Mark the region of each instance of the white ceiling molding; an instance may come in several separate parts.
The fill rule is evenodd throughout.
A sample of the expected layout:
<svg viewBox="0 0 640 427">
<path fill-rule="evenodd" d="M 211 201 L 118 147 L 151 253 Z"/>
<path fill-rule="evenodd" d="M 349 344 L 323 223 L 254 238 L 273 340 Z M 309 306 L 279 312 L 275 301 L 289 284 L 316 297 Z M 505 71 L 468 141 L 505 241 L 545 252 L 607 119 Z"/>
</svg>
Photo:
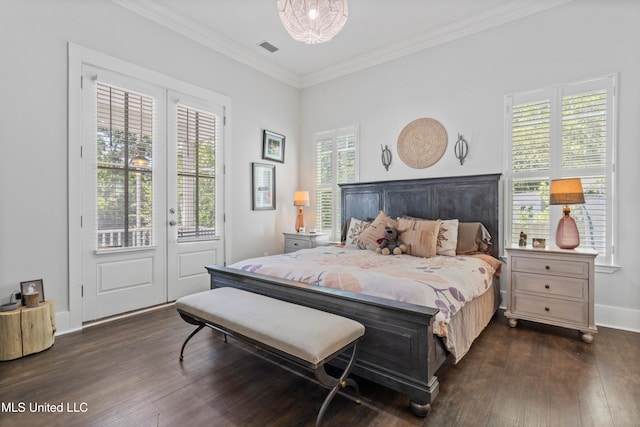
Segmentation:
<svg viewBox="0 0 640 427">
<path fill-rule="evenodd" d="M 114 3 L 220 53 L 294 87 L 302 89 L 408 55 L 449 42 L 517 20 L 569 2 L 574 0 L 528 0 L 508 3 L 506 6 L 490 10 L 466 19 L 453 22 L 449 25 L 413 38 L 376 49 L 337 64 L 303 75 L 296 74 L 271 62 L 223 35 L 183 17 L 149 0 L 110 0 Z"/>
<path fill-rule="evenodd" d="M 529 0 L 527 5 L 523 6 L 522 2 L 476 15 L 468 19 L 457 21 L 450 25 L 402 42 L 388 45 L 353 58 L 340 64 L 333 65 L 300 77 L 302 87 L 308 87 L 377 65 L 430 48 L 443 44 L 526 17 L 569 2 L 574 0 Z"/>
<path fill-rule="evenodd" d="M 220 34 L 182 17 L 150 0 L 112 0 L 110 1 L 156 23 L 237 61 L 253 68 L 294 87 L 301 88 L 300 76 L 295 74 L 264 59 L 244 47 Z"/>
</svg>

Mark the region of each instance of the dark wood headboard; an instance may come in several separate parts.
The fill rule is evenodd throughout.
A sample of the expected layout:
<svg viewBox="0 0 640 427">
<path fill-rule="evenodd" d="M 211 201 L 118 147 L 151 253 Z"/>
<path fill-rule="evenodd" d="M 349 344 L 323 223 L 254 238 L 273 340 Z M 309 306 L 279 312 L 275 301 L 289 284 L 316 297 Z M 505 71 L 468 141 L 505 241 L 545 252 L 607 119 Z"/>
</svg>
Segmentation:
<svg viewBox="0 0 640 427">
<path fill-rule="evenodd" d="M 393 218 L 404 215 L 430 219 L 458 219 L 462 222 L 481 222 L 491 234 L 491 255 L 498 258 L 500 254 L 501 239 L 499 222 L 500 212 L 500 173 L 483 175 L 386 181 L 340 184 L 342 196 L 342 218 L 346 221 L 352 218 L 367 220 L 374 219 L 381 210 Z"/>
</svg>

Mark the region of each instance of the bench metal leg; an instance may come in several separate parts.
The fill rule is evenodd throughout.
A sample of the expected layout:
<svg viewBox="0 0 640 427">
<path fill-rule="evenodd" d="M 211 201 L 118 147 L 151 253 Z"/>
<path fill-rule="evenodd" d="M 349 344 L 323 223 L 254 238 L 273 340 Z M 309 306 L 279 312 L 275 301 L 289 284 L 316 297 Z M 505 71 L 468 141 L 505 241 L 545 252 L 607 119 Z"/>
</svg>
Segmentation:
<svg viewBox="0 0 640 427">
<path fill-rule="evenodd" d="M 358 345 L 359 339 L 354 344 L 351 357 L 345 369 L 340 378 L 335 378 L 328 375 L 322 365 L 321 370 L 314 370 L 317 379 L 324 385 L 328 387 L 332 387 L 329 393 L 325 399 L 321 407 L 316 420 L 316 427 L 320 425 L 322 419 L 331 401 L 337 392 L 339 387 L 344 388 L 350 386 L 355 389 L 356 397 L 356 403 L 360 403 L 360 392 L 357 383 L 352 379 L 347 378 L 351 369 L 355 362 L 358 350 Z"/>
<path fill-rule="evenodd" d="M 183 355 L 184 349 L 188 341 L 196 334 L 205 327 L 205 324 L 200 324 L 187 338 L 184 342 L 181 348 L 179 361 L 183 361 Z"/>
</svg>

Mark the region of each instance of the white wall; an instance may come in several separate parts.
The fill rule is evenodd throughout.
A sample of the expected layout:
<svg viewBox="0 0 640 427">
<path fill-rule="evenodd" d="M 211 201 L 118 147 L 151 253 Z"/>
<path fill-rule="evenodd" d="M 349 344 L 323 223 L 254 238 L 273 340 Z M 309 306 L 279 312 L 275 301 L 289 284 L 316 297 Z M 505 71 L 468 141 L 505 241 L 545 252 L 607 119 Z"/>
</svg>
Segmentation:
<svg viewBox="0 0 640 427">
<path fill-rule="evenodd" d="M 283 231 L 291 229 L 296 213 L 292 200 L 298 173 L 299 91 L 146 20 L 106 0 L 59 0 L 54 2 L 31 0 L 4 0 L 0 12 L 0 164 L 0 302 L 7 302 L 11 292 L 18 289 L 20 281 L 43 278 L 46 298 L 54 300 L 59 315 L 69 310 L 67 158 L 67 43 L 71 42 L 219 93 L 231 98 L 231 140 L 225 141 L 227 152 L 227 183 L 230 190 L 227 212 L 228 262 L 283 250 Z M 277 163 L 277 211 L 251 211 L 250 163 L 261 160 L 262 129 L 268 129 L 286 135 L 286 163 Z M 59 331 L 67 327 L 59 324 Z"/>
<path fill-rule="evenodd" d="M 47 299 L 55 300 L 58 314 L 68 310 L 67 83 L 67 45 L 69 41 L 200 86 L 232 98 L 231 139 L 228 143 L 227 181 L 232 192 L 227 210 L 228 261 L 282 251 L 282 232 L 290 229 L 296 215 L 290 199 L 295 189 L 311 186 L 313 157 L 299 154 L 312 153 L 311 138 L 312 133 L 358 123 L 361 137 L 361 180 L 374 180 L 502 172 L 503 165 L 503 98 L 505 94 L 620 72 L 620 89 L 617 168 L 619 181 L 616 220 L 619 230 L 616 252 L 619 268 L 615 273 L 596 275 L 596 323 L 640 331 L 640 264 L 634 259 L 640 231 L 635 215 L 640 209 L 640 169 L 636 164 L 640 156 L 640 57 L 638 53 L 640 2 L 629 0 L 579 0 L 525 19 L 304 90 L 301 99 L 299 91 L 214 52 L 104 0 L 4 0 L 0 14 L 0 182 L 0 301 L 4 303 L 22 280 L 44 278 Z M 432 117 L 442 122 L 449 134 L 449 148 L 438 164 L 423 170 L 408 169 L 399 159 L 395 147 L 398 134 L 407 123 L 419 117 Z M 252 211 L 250 197 L 250 162 L 261 161 L 260 135 L 264 128 L 286 135 L 286 163 L 277 165 L 277 211 Z M 470 141 L 470 153 L 463 167 L 456 161 L 451 150 L 459 131 Z M 388 144 L 395 156 L 388 173 L 380 163 L 380 144 Z M 307 209 L 305 217 L 310 222 L 312 209 Z"/>
<path fill-rule="evenodd" d="M 301 138 L 304 152 L 313 153 L 312 133 L 355 123 L 360 125 L 360 180 L 365 181 L 476 174 L 502 172 L 505 141 L 503 135 L 504 96 L 509 93 L 536 89 L 551 85 L 600 77 L 613 72 L 619 72 L 619 118 L 617 154 L 618 187 L 615 222 L 618 227 L 616 254 L 619 269 L 613 274 L 598 273 L 596 279 L 596 320 L 598 324 L 640 331 L 640 264 L 636 259 L 640 231 L 636 215 L 640 206 L 640 169 L 637 165 L 640 154 L 640 32 L 640 2 L 628 0 L 603 1 L 593 0 L 576 0 L 565 5 L 462 39 L 303 90 Z M 427 169 L 412 169 L 402 163 L 395 149 L 399 133 L 406 124 L 420 117 L 436 118 L 447 129 L 449 140 L 447 152 L 439 162 Z M 469 141 L 470 151 L 463 167 L 452 154 L 458 132 Z M 310 188 L 313 183 L 312 168 L 313 157 L 301 157 L 301 187 Z M 393 162 L 387 173 L 380 162 L 381 144 L 388 144 L 393 153 Z"/>
</svg>

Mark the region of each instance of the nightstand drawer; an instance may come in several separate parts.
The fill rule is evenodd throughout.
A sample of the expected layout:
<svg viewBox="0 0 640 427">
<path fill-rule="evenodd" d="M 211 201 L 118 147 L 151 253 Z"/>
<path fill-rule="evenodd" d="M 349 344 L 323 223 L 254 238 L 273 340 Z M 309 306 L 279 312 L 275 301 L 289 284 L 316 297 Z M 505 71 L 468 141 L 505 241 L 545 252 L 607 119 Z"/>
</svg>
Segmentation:
<svg viewBox="0 0 640 427">
<path fill-rule="evenodd" d="M 562 296 L 585 300 L 588 299 L 588 280 L 569 277 L 561 277 L 548 275 L 512 272 L 512 286 L 514 291 L 521 291 L 539 294 L 542 296 Z"/>
<path fill-rule="evenodd" d="M 589 262 L 574 261 L 559 259 L 536 257 L 521 257 L 515 256 L 511 260 L 512 264 L 511 271 L 517 271 L 535 273 L 578 277 L 587 279 L 589 276 Z"/>
<path fill-rule="evenodd" d="M 513 303 L 512 312 L 518 314 L 530 316 L 542 319 L 546 319 L 570 323 L 576 325 L 588 325 L 588 303 L 540 297 L 515 293 L 512 302 Z"/>
<path fill-rule="evenodd" d="M 296 251 L 302 249 L 310 248 L 311 247 L 311 243 L 309 239 L 302 239 L 286 238 L 285 252 L 289 252 Z"/>
</svg>

